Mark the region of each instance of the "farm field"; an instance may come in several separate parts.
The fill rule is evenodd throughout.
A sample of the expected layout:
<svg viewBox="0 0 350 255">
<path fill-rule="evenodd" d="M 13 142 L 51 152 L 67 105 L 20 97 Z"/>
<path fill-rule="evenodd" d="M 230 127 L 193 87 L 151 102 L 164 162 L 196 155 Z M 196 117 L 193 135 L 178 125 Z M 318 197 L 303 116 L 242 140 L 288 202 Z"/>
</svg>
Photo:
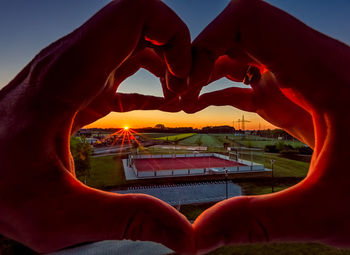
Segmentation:
<svg viewBox="0 0 350 255">
<path fill-rule="evenodd" d="M 227 140 L 247 147 L 262 148 L 262 149 L 267 145 L 276 145 L 280 143 L 282 143 L 285 145 L 290 145 L 294 147 L 294 148 L 301 147 L 305 146 L 305 144 L 297 140 L 280 140 L 272 138 L 262 137 L 252 135 L 248 135 L 244 136 L 246 137 L 229 134 L 217 134 L 213 135 L 216 137 L 220 140 Z M 225 138 L 227 137 L 228 139 Z"/>
<path fill-rule="evenodd" d="M 211 147 L 223 147 L 223 143 L 218 140 L 215 136 L 206 134 L 196 134 L 188 138 L 182 140 L 179 144 L 184 145 L 204 146 Z"/>
<path fill-rule="evenodd" d="M 196 135 L 195 133 L 185 133 L 183 134 L 179 134 L 164 136 L 155 138 L 153 138 L 157 140 L 170 141 L 179 141 L 187 138 Z"/>
<path fill-rule="evenodd" d="M 146 138 L 150 139 L 162 137 L 169 136 L 178 135 L 178 133 L 140 133 L 138 134 L 145 138 L 148 139 Z"/>
<path fill-rule="evenodd" d="M 286 145 L 290 145 L 294 147 L 294 148 L 306 146 L 304 144 L 298 141 L 281 141 L 274 139 L 270 140 L 240 140 L 239 143 L 240 143 L 247 147 L 263 148 L 267 145 L 275 145 L 279 143 L 282 143 Z"/>
</svg>

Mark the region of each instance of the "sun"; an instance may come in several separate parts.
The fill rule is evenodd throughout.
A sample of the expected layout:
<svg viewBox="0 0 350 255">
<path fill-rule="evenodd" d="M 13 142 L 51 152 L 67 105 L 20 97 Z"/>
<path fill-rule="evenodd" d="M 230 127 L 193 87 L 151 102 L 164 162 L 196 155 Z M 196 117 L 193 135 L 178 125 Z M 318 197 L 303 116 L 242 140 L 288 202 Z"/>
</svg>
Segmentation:
<svg viewBox="0 0 350 255">
<path fill-rule="evenodd" d="M 129 128 L 130 127 L 126 126 L 125 125 L 124 130 L 128 130 Z"/>
</svg>

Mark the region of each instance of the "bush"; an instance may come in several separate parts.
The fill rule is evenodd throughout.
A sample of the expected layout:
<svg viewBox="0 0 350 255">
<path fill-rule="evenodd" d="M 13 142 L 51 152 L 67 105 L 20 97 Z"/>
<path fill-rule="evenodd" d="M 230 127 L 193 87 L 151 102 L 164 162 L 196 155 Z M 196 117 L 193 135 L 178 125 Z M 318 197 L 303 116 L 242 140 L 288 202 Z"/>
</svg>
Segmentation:
<svg viewBox="0 0 350 255">
<path fill-rule="evenodd" d="M 265 145 L 264 150 L 266 152 L 274 153 L 278 153 L 279 151 L 276 146 L 277 145 Z"/>
<path fill-rule="evenodd" d="M 299 153 L 298 150 L 291 148 L 285 148 L 279 152 L 281 153 L 279 154 L 286 155 L 294 155 Z"/>
<path fill-rule="evenodd" d="M 279 142 L 273 145 L 265 145 L 265 149 L 264 147 L 265 152 L 277 153 L 286 154 L 297 154 L 298 152 L 298 150 L 294 149 L 293 146 L 289 145 L 284 143 L 284 141 L 279 141 Z"/>
<path fill-rule="evenodd" d="M 70 146 L 71 152 L 74 160 L 75 172 L 77 178 L 81 180 L 81 177 L 85 177 L 89 176 L 91 167 L 90 162 L 90 157 L 92 150 L 92 148 L 90 144 L 86 141 L 84 137 L 81 138 L 77 137 L 71 137 Z"/>
<path fill-rule="evenodd" d="M 313 151 L 314 150 L 307 146 L 301 146 L 303 147 L 298 147 L 297 149 L 300 154 L 308 155 L 312 155 Z"/>
</svg>

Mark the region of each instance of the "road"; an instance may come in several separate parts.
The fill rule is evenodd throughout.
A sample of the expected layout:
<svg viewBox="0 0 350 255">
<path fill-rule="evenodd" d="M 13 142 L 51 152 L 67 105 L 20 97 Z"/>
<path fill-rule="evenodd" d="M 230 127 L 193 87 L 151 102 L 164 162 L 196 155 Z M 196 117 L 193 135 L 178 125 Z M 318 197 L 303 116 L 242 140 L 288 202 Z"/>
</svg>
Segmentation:
<svg viewBox="0 0 350 255">
<path fill-rule="evenodd" d="M 94 148 L 93 150 L 92 157 L 98 157 L 110 155 L 114 155 L 117 153 L 125 152 L 130 150 L 131 148 L 132 150 L 132 145 L 126 144 L 124 144 L 123 147 L 120 145 L 110 146 L 106 147 Z M 153 141 L 146 141 L 142 143 L 142 146 L 145 147 L 151 146 L 155 144 Z"/>
</svg>

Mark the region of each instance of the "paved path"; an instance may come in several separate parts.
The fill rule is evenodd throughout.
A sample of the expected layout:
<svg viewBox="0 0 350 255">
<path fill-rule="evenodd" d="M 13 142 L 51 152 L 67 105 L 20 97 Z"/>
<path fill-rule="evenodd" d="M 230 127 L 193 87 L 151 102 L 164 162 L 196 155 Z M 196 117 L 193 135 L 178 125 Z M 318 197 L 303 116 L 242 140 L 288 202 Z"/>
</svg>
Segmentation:
<svg viewBox="0 0 350 255">
<path fill-rule="evenodd" d="M 124 240 L 120 241 L 102 241 L 84 245 L 62 250 L 57 252 L 50 253 L 50 255 L 130 255 L 156 255 L 171 254 L 174 252 L 166 247 L 160 244 L 152 242 L 145 242 L 137 241 Z"/>
<path fill-rule="evenodd" d="M 171 205 L 180 205 L 197 203 L 201 203 L 216 202 L 226 199 L 226 183 L 223 181 L 219 181 L 215 182 L 211 182 L 193 183 L 165 185 L 151 186 L 134 187 L 127 190 L 112 190 L 111 192 L 119 193 L 123 194 L 134 193 L 141 193 L 150 195 L 158 198 L 162 200 Z M 233 197 L 242 195 L 241 187 L 235 184 L 228 180 L 228 197 Z"/>
</svg>

